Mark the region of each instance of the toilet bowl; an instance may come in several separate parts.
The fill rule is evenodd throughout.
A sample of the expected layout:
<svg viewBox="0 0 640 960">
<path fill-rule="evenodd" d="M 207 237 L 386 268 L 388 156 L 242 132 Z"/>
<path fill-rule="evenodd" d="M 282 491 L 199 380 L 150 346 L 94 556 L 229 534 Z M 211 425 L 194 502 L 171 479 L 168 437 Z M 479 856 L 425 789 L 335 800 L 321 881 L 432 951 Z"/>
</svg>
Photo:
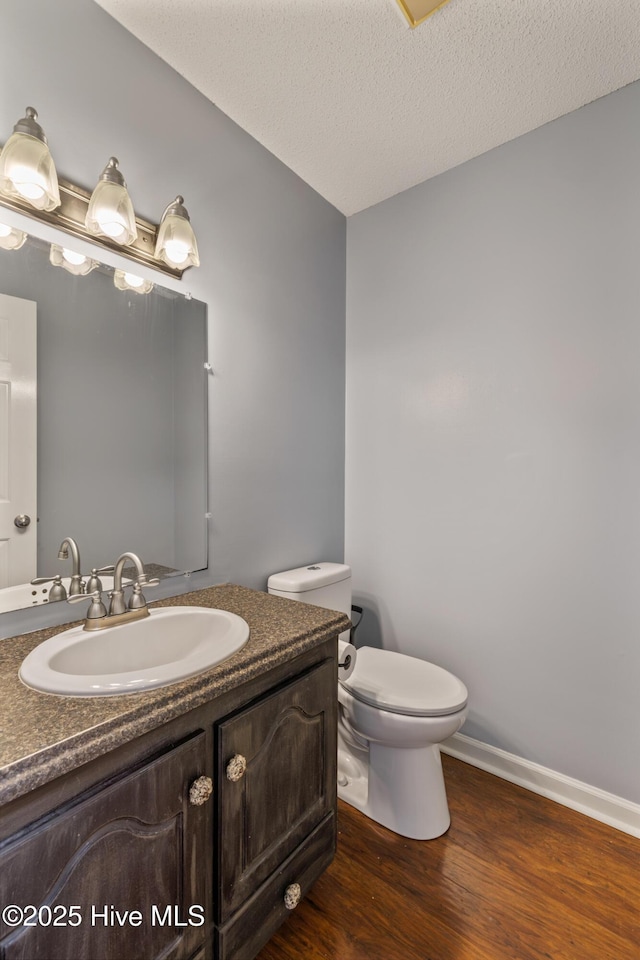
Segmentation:
<svg viewBox="0 0 640 960">
<path fill-rule="evenodd" d="M 466 718 L 467 689 L 456 677 L 433 664 L 395 652 L 363 647 L 358 650 L 355 668 L 348 680 L 339 683 L 338 795 L 373 819 L 399 834 L 416 839 L 433 839 L 448 830 L 450 819 L 438 744 L 458 731 Z"/>
<path fill-rule="evenodd" d="M 403 836 L 424 840 L 440 836 L 449 828 L 450 818 L 438 744 L 455 733 L 463 725 L 467 712 L 467 688 L 457 677 L 434 664 L 396 652 L 363 646 L 358 648 L 354 669 L 348 678 L 338 681 L 338 796 L 382 825 Z M 351 614 L 351 569 L 343 564 L 318 563 L 271 576 L 267 584 L 270 593 Z"/>
</svg>

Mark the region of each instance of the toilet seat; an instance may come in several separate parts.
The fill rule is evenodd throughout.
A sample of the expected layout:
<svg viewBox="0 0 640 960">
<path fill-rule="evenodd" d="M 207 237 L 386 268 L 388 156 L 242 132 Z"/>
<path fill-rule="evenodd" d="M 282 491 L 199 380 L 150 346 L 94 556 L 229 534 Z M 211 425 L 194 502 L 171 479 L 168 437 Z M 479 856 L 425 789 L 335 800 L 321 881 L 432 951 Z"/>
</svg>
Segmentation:
<svg viewBox="0 0 640 960">
<path fill-rule="evenodd" d="M 457 712 L 466 706 L 468 695 L 465 685 L 451 673 L 431 663 L 396 652 L 369 647 L 358 648 L 355 668 L 349 679 L 339 682 L 356 699 L 385 711 L 411 716 L 441 716 Z"/>
</svg>

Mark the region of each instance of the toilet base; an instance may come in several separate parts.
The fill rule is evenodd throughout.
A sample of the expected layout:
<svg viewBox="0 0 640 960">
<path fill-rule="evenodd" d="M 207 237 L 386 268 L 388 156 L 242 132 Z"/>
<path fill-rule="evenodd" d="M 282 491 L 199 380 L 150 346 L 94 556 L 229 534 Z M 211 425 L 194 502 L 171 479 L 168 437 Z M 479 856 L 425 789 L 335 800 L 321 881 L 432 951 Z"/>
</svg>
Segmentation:
<svg viewBox="0 0 640 960">
<path fill-rule="evenodd" d="M 347 742 L 342 731 L 338 732 L 338 796 L 376 822 L 405 837 L 421 840 L 434 839 L 446 832 L 450 825 L 450 816 L 447 801 L 439 747 L 435 744 L 414 748 L 387 747 L 373 742 L 366 748 Z"/>
</svg>

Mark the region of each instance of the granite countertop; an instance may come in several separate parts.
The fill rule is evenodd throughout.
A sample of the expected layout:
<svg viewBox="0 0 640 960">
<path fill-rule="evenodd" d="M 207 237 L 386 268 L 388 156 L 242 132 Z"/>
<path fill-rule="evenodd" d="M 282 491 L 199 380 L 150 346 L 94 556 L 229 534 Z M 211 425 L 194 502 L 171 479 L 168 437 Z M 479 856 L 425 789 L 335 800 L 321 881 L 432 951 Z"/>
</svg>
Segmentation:
<svg viewBox="0 0 640 960">
<path fill-rule="evenodd" d="M 341 632 L 349 626 L 347 615 L 234 585 L 222 585 L 159 601 L 149 606 L 198 606 L 225 609 L 242 616 L 250 626 L 250 636 L 246 645 L 229 659 L 200 675 L 144 693 L 92 698 L 73 698 L 41 693 L 26 687 L 17 676 L 23 657 L 47 638 L 68 629 L 69 623 L 0 641 L 0 804 L 5 803 L 209 701 L 215 697 L 311 649 L 329 634 Z"/>
</svg>

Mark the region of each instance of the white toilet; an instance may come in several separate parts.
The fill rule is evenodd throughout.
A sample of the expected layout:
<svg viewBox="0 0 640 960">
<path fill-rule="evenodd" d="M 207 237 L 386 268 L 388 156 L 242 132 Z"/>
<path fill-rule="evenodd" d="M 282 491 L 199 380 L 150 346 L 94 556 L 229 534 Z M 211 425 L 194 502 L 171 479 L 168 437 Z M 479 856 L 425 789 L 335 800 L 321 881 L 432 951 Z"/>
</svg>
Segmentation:
<svg viewBox="0 0 640 960">
<path fill-rule="evenodd" d="M 348 679 L 338 679 L 339 720 L 338 729 L 338 796 L 371 818 L 401 835 L 416 839 L 433 839 L 448 830 L 450 820 L 438 744 L 462 728 L 467 712 L 467 688 L 455 676 L 434 664 L 396 652 L 361 646 L 357 651 L 355 667 Z M 322 562 L 272 575 L 268 581 L 268 593 L 351 614 L 351 569 L 348 565 Z M 339 639 L 349 640 L 348 630 Z"/>
</svg>

